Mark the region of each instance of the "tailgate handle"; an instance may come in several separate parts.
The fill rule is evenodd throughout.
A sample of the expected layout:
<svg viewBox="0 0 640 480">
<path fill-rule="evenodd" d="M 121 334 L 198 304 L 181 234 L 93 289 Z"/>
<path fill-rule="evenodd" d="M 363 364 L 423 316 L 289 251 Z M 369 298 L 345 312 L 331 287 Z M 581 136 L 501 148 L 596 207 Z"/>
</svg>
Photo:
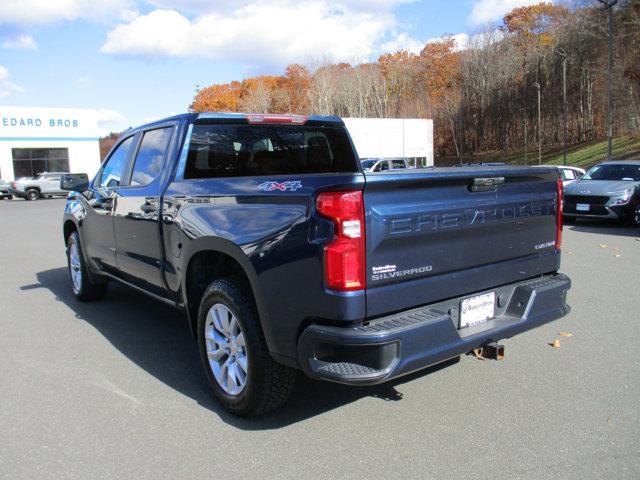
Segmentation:
<svg viewBox="0 0 640 480">
<path fill-rule="evenodd" d="M 478 192 L 495 191 L 497 188 L 497 186 L 503 184 L 505 181 L 505 177 L 483 177 L 481 178 L 475 178 L 472 183 L 469 187 L 469 190 L 473 192 Z"/>
</svg>

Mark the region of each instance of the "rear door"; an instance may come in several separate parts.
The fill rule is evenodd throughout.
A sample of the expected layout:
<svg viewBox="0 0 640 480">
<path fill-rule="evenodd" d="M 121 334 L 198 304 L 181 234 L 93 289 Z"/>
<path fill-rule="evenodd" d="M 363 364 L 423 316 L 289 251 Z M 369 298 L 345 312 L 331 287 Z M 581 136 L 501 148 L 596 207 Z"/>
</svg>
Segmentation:
<svg viewBox="0 0 640 480">
<path fill-rule="evenodd" d="M 367 315 L 373 315 L 454 297 L 542 274 L 556 269 L 556 250 L 557 170 L 510 167 L 467 167 L 469 168 L 413 169 L 366 175 L 365 197 L 367 258 Z"/>
<path fill-rule="evenodd" d="M 117 246 L 117 264 L 121 275 L 127 280 L 155 293 L 162 294 L 163 284 L 161 271 L 162 259 L 162 250 L 159 221 L 160 207 L 160 199 L 163 184 L 161 180 L 172 139 L 175 135 L 176 125 L 172 123 L 144 131 L 138 134 L 137 147 L 126 173 L 124 185 L 119 188 L 114 216 L 114 223 Z"/>
</svg>

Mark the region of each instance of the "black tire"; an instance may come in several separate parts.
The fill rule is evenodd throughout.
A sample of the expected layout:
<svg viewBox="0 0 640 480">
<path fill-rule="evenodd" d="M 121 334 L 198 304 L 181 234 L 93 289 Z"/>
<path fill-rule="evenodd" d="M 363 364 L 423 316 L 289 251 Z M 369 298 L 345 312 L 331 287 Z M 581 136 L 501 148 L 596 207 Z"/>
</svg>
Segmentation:
<svg viewBox="0 0 640 480">
<path fill-rule="evenodd" d="M 13 198 L 13 195 L 10 195 L 6 198 L 9 200 L 13 200 L 14 196 Z"/>
<path fill-rule="evenodd" d="M 640 202 L 635 208 L 633 216 L 632 215 L 631 225 L 637 228 L 640 228 Z"/>
<path fill-rule="evenodd" d="M 26 200 L 33 201 L 39 200 L 41 196 L 39 191 L 36 189 L 29 189 L 25 192 L 25 196 Z"/>
<path fill-rule="evenodd" d="M 108 282 L 93 282 L 89 274 L 86 262 L 83 255 L 82 250 L 77 232 L 72 232 L 67 242 L 67 259 L 72 291 L 75 297 L 82 302 L 88 302 L 98 300 L 104 297 L 108 288 Z M 72 270 L 76 270 L 72 266 L 72 252 L 74 248 L 77 248 L 79 264 L 79 268 L 80 276 L 80 280 L 77 285 L 74 281 Z"/>
<path fill-rule="evenodd" d="M 205 292 L 201 300 L 198 317 L 198 342 L 205 375 L 216 397 L 228 412 L 240 416 L 257 416 L 276 409 L 287 401 L 294 387 L 297 371 L 274 361 L 269 352 L 250 291 L 240 279 L 219 279 L 211 283 Z M 209 311 L 215 304 L 222 304 L 235 316 L 244 336 L 248 368 L 244 388 L 236 395 L 229 394 L 219 385 L 213 374 L 209 361 L 205 339 L 205 331 Z"/>
</svg>

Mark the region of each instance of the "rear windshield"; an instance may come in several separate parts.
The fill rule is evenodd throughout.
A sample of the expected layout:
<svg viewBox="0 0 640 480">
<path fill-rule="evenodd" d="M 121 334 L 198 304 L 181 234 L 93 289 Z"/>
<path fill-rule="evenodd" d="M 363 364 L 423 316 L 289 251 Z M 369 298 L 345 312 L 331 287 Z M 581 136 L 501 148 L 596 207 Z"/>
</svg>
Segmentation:
<svg viewBox="0 0 640 480">
<path fill-rule="evenodd" d="M 194 125 L 184 175 L 184 179 L 293 174 L 347 172 L 357 172 L 355 156 L 344 127 L 297 126 L 289 125 Z"/>
<path fill-rule="evenodd" d="M 584 180 L 613 180 L 618 181 L 622 180 L 635 181 L 640 181 L 640 165 L 626 164 L 608 164 L 604 165 L 598 165 L 589 170 L 582 178 Z"/>
</svg>

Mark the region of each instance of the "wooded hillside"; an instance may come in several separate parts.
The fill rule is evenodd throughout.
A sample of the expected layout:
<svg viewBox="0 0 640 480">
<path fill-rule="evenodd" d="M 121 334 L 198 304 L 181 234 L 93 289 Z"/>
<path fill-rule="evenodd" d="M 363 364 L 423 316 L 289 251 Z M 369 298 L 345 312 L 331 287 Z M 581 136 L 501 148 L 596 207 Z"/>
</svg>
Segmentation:
<svg viewBox="0 0 640 480">
<path fill-rule="evenodd" d="M 434 119 L 436 152 L 440 157 L 523 148 L 526 122 L 528 146 L 533 149 L 537 144 L 537 82 L 541 90 L 541 135 L 543 146 L 559 145 L 562 140 L 562 64 L 563 52 L 567 58 L 568 143 L 572 145 L 606 136 L 607 14 L 598 1 L 585 1 L 568 4 L 541 3 L 515 9 L 506 15 L 501 24 L 471 35 L 468 45 L 457 45 L 453 36 L 427 43 L 418 54 L 405 51 L 382 55 L 374 63 L 324 64 L 314 68 L 297 64 L 289 65 L 281 76 L 261 76 L 203 88 L 196 94 L 191 108 L 196 111 L 248 111 L 266 113 L 326 114 L 356 117 L 413 117 Z M 640 0 L 621 0 L 614 10 L 614 135 L 640 135 Z"/>
</svg>

